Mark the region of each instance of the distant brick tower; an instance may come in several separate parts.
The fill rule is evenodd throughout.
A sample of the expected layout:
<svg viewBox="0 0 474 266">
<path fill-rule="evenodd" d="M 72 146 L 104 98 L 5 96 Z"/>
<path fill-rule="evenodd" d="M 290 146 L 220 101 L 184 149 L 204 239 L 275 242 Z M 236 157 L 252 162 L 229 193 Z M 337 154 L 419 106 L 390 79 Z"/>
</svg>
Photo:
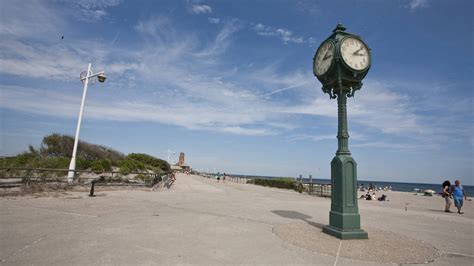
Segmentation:
<svg viewBox="0 0 474 266">
<path fill-rule="evenodd" d="M 185 155 L 182 151 L 179 156 L 178 166 L 184 166 L 185 164 Z"/>
</svg>

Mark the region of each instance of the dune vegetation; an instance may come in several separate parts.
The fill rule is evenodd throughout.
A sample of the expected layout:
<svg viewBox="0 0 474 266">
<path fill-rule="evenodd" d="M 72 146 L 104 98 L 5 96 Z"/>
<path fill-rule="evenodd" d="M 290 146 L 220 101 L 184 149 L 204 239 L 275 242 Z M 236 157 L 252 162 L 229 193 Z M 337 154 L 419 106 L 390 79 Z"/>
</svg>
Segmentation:
<svg viewBox="0 0 474 266">
<path fill-rule="evenodd" d="M 103 146 L 82 141 L 79 141 L 76 160 L 76 170 L 90 170 L 96 172 L 102 172 L 119 171 L 123 174 L 146 172 L 161 173 L 166 173 L 170 171 L 170 166 L 166 161 L 147 154 L 139 153 L 133 153 L 126 155 L 113 149 Z M 67 169 L 71 158 L 74 142 L 74 138 L 68 135 L 52 134 L 44 137 L 39 148 L 35 148 L 31 144 L 26 151 L 11 157 L 6 157 L 0 160 L 0 167 L 5 168 L 44 168 Z"/>
</svg>

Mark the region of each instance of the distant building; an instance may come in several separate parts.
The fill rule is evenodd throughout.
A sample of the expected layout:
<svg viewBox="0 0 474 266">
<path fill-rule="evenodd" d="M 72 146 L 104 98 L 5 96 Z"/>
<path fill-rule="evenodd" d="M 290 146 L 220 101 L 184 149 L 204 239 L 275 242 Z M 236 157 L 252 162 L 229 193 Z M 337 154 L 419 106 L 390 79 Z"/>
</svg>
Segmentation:
<svg viewBox="0 0 474 266">
<path fill-rule="evenodd" d="M 184 166 L 185 164 L 185 155 L 182 151 L 179 156 L 178 166 Z"/>
<path fill-rule="evenodd" d="M 191 167 L 187 165 L 185 165 L 185 155 L 182 151 L 179 156 L 179 159 L 177 164 L 175 165 L 171 165 L 171 169 L 175 171 L 183 172 L 186 171 L 190 171 L 191 169 Z"/>
</svg>

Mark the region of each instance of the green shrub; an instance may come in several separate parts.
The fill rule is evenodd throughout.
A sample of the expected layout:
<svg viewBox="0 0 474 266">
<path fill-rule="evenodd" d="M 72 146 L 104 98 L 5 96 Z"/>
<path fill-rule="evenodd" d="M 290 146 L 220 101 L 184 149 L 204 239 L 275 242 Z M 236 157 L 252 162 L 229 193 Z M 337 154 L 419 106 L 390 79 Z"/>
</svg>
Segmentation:
<svg viewBox="0 0 474 266">
<path fill-rule="evenodd" d="M 69 165 L 70 161 L 70 158 L 62 157 L 52 157 L 48 158 L 38 158 L 36 161 L 38 167 L 43 168 L 48 168 L 63 169 L 67 169 Z"/>
<path fill-rule="evenodd" d="M 111 171 L 111 164 L 108 160 L 104 159 L 99 159 L 101 160 L 96 160 L 92 162 L 91 166 L 91 170 L 95 171 L 96 172 L 102 172 Z"/>
<path fill-rule="evenodd" d="M 127 156 L 127 158 L 141 163 L 145 165 L 148 169 L 153 170 L 156 172 L 169 172 L 170 170 L 170 165 L 165 161 L 147 154 L 139 153 L 132 153 Z"/>
<path fill-rule="evenodd" d="M 66 157 L 71 158 L 74 144 L 74 139 L 72 136 L 56 134 L 52 134 L 44 137 L 39 151 L 30 146 L 31 153 L 39 153 L 45 157 Z M 77 157 L 82 158 L 89 160 L 106 159 L 114 162 L 125 158 L 124 154 L 107 147 L 102 146 L 88 143 L 80 140 L 78 144 Z"/>
<path fill-rule="evenodd" d="M 93 161 L 81 158 L 77 158 L 76 161 L 76 169 L 79 170 L 85 170 L 91 168 Z"/>
<path fill-rule="evenodd" d="M 67 169 L 70 161 L 70 159 L 65 157 L 42 157 L 36 154 L 32 153 L 25 152 L 14 157 L 5 158 L 2 162 L 2 167 L 8 167 L 19 168 L 23 167 L 28 168 L 50 168 L 63 169 Z"/>
<path fill-rule="evenodd" d="M 170 165 L 164 160 L 142 153 L 132 153 L 127 156 L 115 150 L 102 146 L 79 141 L 76 162 L 76 170 L 85 170 L 90 169 L 96 172 L 104 172 L 111 171 L 113 166 L 119 167 L 121 173 L 126 175 L 133 172 L 138 172 L 146 170 L 151 170 L 156 173 L 166 173 L 170 172 Z M 24 152 L 16 156 L 4 158 L 0 161 L 0 167 L 23 168 L 43 168 L 68 169 L 74 143 L 73 137 L 65 135 L 55 134 L 50 134 L 43 138 L 41 146 L 38 148 L 29 145 L 28 152 Z M 1 177 L 12 173 L 12 170 L 8 173 L 5 171 L 0 173 Z M 54 172 L 54 175 L 63 175 L 63 172 Z"/>
<path fill-rule="evenodd" d="M 136 172 L 140 170 L 145 170 L 145 166 L 143 163 L 130 159 L 125 159 L 118 162 L 118 163 L 120 170 L 120 172 L 124 175 L 128 175 L 129 173 Z"/>
<path fill-rule="evenodd" d="M 143 182 L 147 183 L 151 182 L 152 179 L 150 175 L 140 174 L 138 174 L 135 178 L 143 181 Z"/>
<path fill-rule="evenodd" d="M 294 179 L 290 178 L 276 178 L 274 179 L 254 179 L 254 184 L 257 185 L 280 188 L 291 189 L 298 191 L 298 185 L 296 181 Z"/>
<path fill-rule="evenodd" d="M 17 167 L 24 167 L 28 166 L 29 163 L 35 159 L 39 158 L 37 155 L 30 153 L 25 152 L 25 153 L 20 154 L 13 158 L 12 163 Z"/>
</svg>

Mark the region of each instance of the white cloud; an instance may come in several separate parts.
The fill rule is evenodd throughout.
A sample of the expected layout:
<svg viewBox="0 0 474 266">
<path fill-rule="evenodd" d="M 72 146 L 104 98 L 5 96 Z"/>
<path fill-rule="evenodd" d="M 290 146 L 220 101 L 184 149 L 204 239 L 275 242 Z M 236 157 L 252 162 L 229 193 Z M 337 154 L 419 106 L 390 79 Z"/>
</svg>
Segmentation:
<svg viewBox="0 0 474 266">
<path fill-rule="evenodd" d="M 213 17 L 209 17 L 208 19 L 209 23 L 214 24 L 218 24 L 220 23 L 220 19 L 218 18 Z"/>
<path fill-rule="evenodd" d="M 409 2 L 407 6 L 409 9 L 413 11 L 414 10 L 424 8 L 428 6 L 428 1 L 426 0 L 409 0 Z"/>
<path fill-rule="evenodd" d="M 274 130 L 265 126 L 261 127 L 249 125 L 261 121 L 264 116 L 253 115 L 249 112 L 245 115 L 234 110 L 224 110 L 220 106 L 204 105 L 194 105 L 186 100 L 169 103 L 168 99 L 160 104 L 139 102 L 131 102 L 124 99 L 117 101 L 105 103 L 95 99 L 87 99 L 84 116 L 90 119 L 136 122 L 155 122 L 179 126 L 194 130 L 202 130 L 243 135 L 262 136 L 275 134 Z M 20 111 L 44 115 L 49 115 L 70 118 L 76 118 L 81 98 L 70 96 L 63 92 L 25 87 L 1 85 L 0 89 L 2 96 L 0 102 L 0 107 Z"/>
<path fill-rule="evenodd" d="M 93 46 L 97 54 L 91 55 L 101 63 L 93 63 L 97 68 L 116 75 L 109 78 L 107 84 L 118 83 L 113 79 L 122 77 L 118 75 L 127 72 L 137 79 L 124 82 L 140 82 L 140 85 L 132 85 L 141 89 L 136 100 L 129 102 L 113 95 L 108 96 L 106 102 L 92 99 L 88 100 L 86 109 L 89 117 L 97 119 L 110 119 L 120 121 L 149 121 L 180 126 L 190 129 L 244 135 L 269 135 L 293 128 L 275 115 L 274 109 L 279 109 L 274 103 L 267 103 L 259 97 L 254 95 L 251 88 L 247 88 L 245 82 L 237 80 L 227 71 L 223 71 L 221 57 L 231 42 L 231 37 L 240 27 L 238 21 L 226 21 L 213 41 L 208 43 L 198 42 L 193 34 L 177 34 L 169 20 L 165 16 L 139 22 L 135 28 L 147 40 L 145 47 L 138 51 L 112 50 L 103 49 L 101 45 L 75 43 L 70 45 L 52 46 L 26 44 L 20 41 L 1 42 L 2 57 L 1 72 L 33 78 L 67 80 L 77 79 L 78 73 L 83 70 L 87 48 Z M 61 92 L 28 88 L 2 86 L 2 98 L 1 107 L 46 115 L 73 117 L 77 114 L 78 98 L 68 96 L 68 90 Z M 245 80 L 246 73 L 242 73 Z"/>
<path fill-rule="evenodd" d="M 145 20 L 140 20 L 134 28 L 136 30 L 140 33 L 147 38 L 153 38 L 155 42 L 163 43 L 172 42 L 176 40 L 179 37 L 175 30 L 171 21 L 167 17 L 163 16 L 158 16 Z"/>
<path fill-rule="evenodd" d="M 203 14 L 212 13 L 212 7 L 208 6 L 210 5 L 198 4 L 192 4 L 190 7 L 190 11 L 195 14 Z"/>
<path fill-rule="evenodd" d="M 195 56 L 202 57 L 215 57 L 224 52 L 230 44 L 230 39 L 233 34 L 238 31 L 242 28 L 241 22 L 237 19 L 233 19 L 225 22 L 222 28 L 215 38 L 212 43 L 211 43 L 204 49 L 194 54 Z"/>
<path fill-rule="evenodd" d="M 306 12 L 312 15 L 317 15 L 321 12 L 319 7 L 315 1 L 309 0 L 298 0 L 296 3 L 296 7 L 299 11 Z"/>
<path fill-rule="evenodd" d="M 276 28 L 264 25 L 265 24 L 257 23 L 253 28 L 253 29 L 258 35 L 268 37 L 276 37 L 280 38 L 283 42 L 288 43 L 288 42 L 299 43 L 303 43 L 304 39 L 301 37 L 294 36 L 292 31 L 289 30 L 284 28 Z"/>
<path fill-rule="evenodd" d="M 397 143 L 392 143 L 384 141 L 385 142 L 372 142 L 360 143 L 350 144 L 352 145 L 350 146 L 362 148 L 360 147 L 369 148 L 385 149 L 398 150 L 417 150 L 423 147 L 420 145 L 415 144 Z M 426 145 L 423 145 L 424 148 L 426 148 Z"/>
<path fill-rule="evenodd" d="M 55 44 L 36 42 L 30 43 L 21 40 L 21 36 L 11 37 L 0 42 L 0 72 L 42 80 L 52 79 L 77 81 L 77 76 L 85 67 L 88 59 L 93 59 L 94 66 L 111 74 L 107 84 L 114 84 L 115 89 L 140 89 L 139 93 L 133 94 L 134 100 L 125 101 L 120 93 L 108 96 L 107 101 L 93 100 L 88 101 L 87 110 L 93 110 L 88 116 L 98 119 L 111 119 L 121 121 L 148 121 L 180 126 L 191 129 L 245 135 L 263 135 L 280 134 L 305 126 L 292 119 L 299 116 L 330 117 L 335 118 L 337 114 L 336 100 L 331 100 L 318 89 L 319 85 L 310 70 L 279 71 L 280 62 L 264 66 L 230 68 L 225 57 L 229 47 L 233 45 L 233 35 L 242 28 L 242 21 L 229 20 L 219 24 L 220 30 L 212 40 L 207 42 L 192 32 L 184 32 L 177 29 L 169 18 L 160 16 L 136 23 L 135 29 L 144 39 L 144 46 L 135 51 L 106 47 L 98 42 L 80 42 Z M 386 134 L 409 135 L 427 134 L 431 126 L 422 120 L 408 97 L 377 81 L 368 80 L 362 89 L 356 93 L 355 99 L 348 99 L 349 121 Z M 3 85 L 1 107 L 50 115 L 70 115 L 74 118 L 77 113 L 78 99 L 69 97 L 67 92 L 60 94 L 29 88 L 14 88 Z M 261 24 L 254 26 L 262 32 L 271 32 L 271 28 Z M 283 92 L 291 96 L 291 101 L 281 96 Z M 125 73 L 135 78 L 123 77 Z"/>
<path fill-rule="evenodd" d="M 74 13 L 77 19 L 87 22 L 94 22 L 99 21 L 105 18 L 109 14 L 105 9 L 119 5 L 123 1 L 119 0 L 80 0 L 75 2 L 77 12 Z"/>
<path fill-rule="evenodd" d="M 274 135 L 275 133 L 274 131 L 264 128 L 244 128 L 240 126 L 234 126 L 230 127 L 217 127 L 216 130 L 225 133 L 230 133 L 238 135 L 255 136 L 259 136 Z"/>
<path fill-rule="evenodd" d="M 360 91 L 356 92 L 355 98 L 349 98 L 347 102 L 348 116 L 351 121 L 368 127 L 377 129 L 388 134 L 401 134 L 414 133 L 418 134 L 426 132 L 422 126 L 420 117 L 412 110 L 412 105 L 408 97 L 404 95 L 395 93 L 377 81 L 368 80 L 364 85 Z M 333 117 L 337 117 L 336 106 L 337 104 L 335 100 L 330 100 L 327 98 L 318 97 L 307 104 L 289 108 L 285 112 L 297 114 L 318 115 Z"/>
<path fill-rule="evenodd" d="M 321 135 L 297 134 L 295 135 L 293 135 L 288 138 L 291 141 L 295 141 L 310 140 L 318 142 L 319 141 L 332 140 L 336 139 L 336 133 L 333 134 Z"/>
<path fill-rule="evenodd" d="M 193 34 L 178 34 L 167 17 L 156 17 L 139 23 L 134 27 L 146 40 L 146 45 L 141 50 L 132 52 L 118 49 L 107 49 L 98 43 L 80 43 L 54 45 L 30 44 L 15 40 L 1 42 L 0 67 L 1 73 L 40 79 L 77 80 L 77 75 L 84 69 L 87 56 L 94 58 L 94 65 L 112 75 L 106 84 L 118 84 L 119 88 L 124 85 L 118 83 L 114 78 L 128 83 L 144 82 L 139 85 L 131 84 L 142 89 L 136 100 L 130 102 L 114 95 L 108 96 L 106 102 L 92 99 L 87 101 L 86 111 L 91 119 L 105 119 L 121 121 L 148 121 L 174 125 L 191 129 L 242 135 L 254 135 L 259 136 L 273 134 L 285 129 L 285 123 L 271 117 L 271 106 L 265 105 L 247 89 L 228 81 L 222 76 L 227 74 L 216 64 L 221 64 L 220 57 L 231 42 L 231 35 L 240 28 L 238 21 L 233 20 L 224 23 L 221 30 L 212 42 L 198 44 Z M 2 96 L 1 107 L 10 109 L 47 115 L 73 117 L 77 114 L 78 98 L 69 96 L 68 90 L 57 92 L 21 87 L 1 86 Z M 136 77 L 136 79 L 123 80 L 123 72 Z"/>
<path fill-rule="evenodd" d="M 87 9 L 101 9 L 109 7 L 111 7 L 119 5 L 122 1 L 123 0 L 77 0 L 76 3 L 80 6 Z"/>
<path fill-rule="evenodd" d="M 62 80 L 67 79 L 77 78 L 78 73 L 82 71 L 80 66 L 83 65 L 90 56 L 86 50 L 76 49 L 58 44 L 54 45 L 49 45 L 37 43 L 33 44 L 25 42 L 13 40 L 7 40 L 0 42 L 1 53 L 0 54 L 0 72 L 3 73 L 38 78 Z M 98 56 L 100 54 L 99 50 L 96 50 Z"/>
<path fill-rule="evenodd" d="M 44 38 L 53 38 L 55 37 L 59 39 L 63 25 L 65 25 L 65 21 L 51 8 L 43 1 L 3 1 L 1 4 L 1 12 L 0 35 L 3 40 L 13 38 L 23 37 L 28 38 L 35 38 L 39 37 Z"/>
<path fill-rule="evenodd" d="M 316 142 L 320 141 L 333 140 L 337 139 L 337 133 L 335 132 L 331 134 L 323 134 L 325 135 L 320 134 L 316 134 L 310 135 L 312 134 L 297 134 L 289 136 L 288 138 L 290 141 L 311 140 Z M 360 141 L 367 140 L 367 136 L 363 134 L 361 134 L 357 132 L 351 131 L 349 135 L 351 140 Z"/>
</svg>

